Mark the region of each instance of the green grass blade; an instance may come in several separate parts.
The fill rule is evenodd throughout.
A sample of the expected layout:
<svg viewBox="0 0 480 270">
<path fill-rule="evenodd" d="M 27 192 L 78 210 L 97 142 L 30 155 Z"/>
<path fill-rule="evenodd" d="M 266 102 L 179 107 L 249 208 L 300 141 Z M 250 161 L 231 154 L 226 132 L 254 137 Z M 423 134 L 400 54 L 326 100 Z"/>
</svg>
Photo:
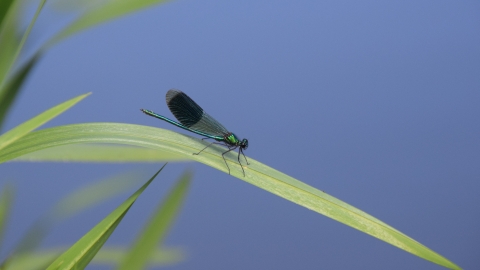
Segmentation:
<svg viewBox="0 0 480 270">
<path fill-rule="evenodd" d="M 13 75 L 5 85 L 4 89 L 0 89 L 0 131 L 5 120 L 7 113 L 18 94 L 25 80 L 30 73 L 30 72 L 37 62 L 38 58 L 37 56 L 33 56 L 24 66 Z"/>
<path fill-rule="evenodd" d="M 23 254 L 15 257 L 8 264 L 8 270 L 23 270 L 27 269 L 32 270 L 37 270 L 46 269 L 66 248 L 51 248 L 30 253 Z M 156 249 L 153 254 L 149 264 L 156 267 L 172 265 L 176 264 L 184 260 L 185 255 L 179 248 L 163 248 L 161 249 Z M 122 247 L 112 247 L 104 246 L 93 259 L 90 264 L 105 265 L 116 265 L 124 257 L 127 252 L 126 248 Z"/>
<path fill-rule="evenodd" d="M 55 249 L 51 249 L 39 251 L 32 253 L 28 253 L 12 256 L 7 263 L 5 269 L 10 270 L 26 270 L 24 269 L 33 270 L 39 270 L 46 269 L 61 253 L 64 250 L 56 248 Z"/>
<path fill-rule="evenodd" d="M 94 206 L 106 200 L 125 192 L 133 187 L 138 181 L 144 177 L 144 172 L 130 172 L 126 173 L 123 173 L 116 175 L 94 182 L 87 186 L 76 190 L 58 202 L 47 215 L 56 221 L 68 218 L 86 209 Z"/>
<path fill-rule="evenodd" d="M 227 173 L 221 154 L 224 148 L 214 146 L 206 150 L 200 155 L 191 155 L 204 147 L 207 143 L 195 138 L 167 130 L 156 128 L 128 124 L 106 123 L 90 123 L 56 127 L 32 132 L 0 152 L 0 163 L 13 159 L 27 153 L 54 146 L 77 143 L 112 143 L 138 146 L 172 152 L 200 162 Z M 244 167 L 246 174 L 245 178 L 237 162 L 235 153 L 225 154 L 233 176 L 279 196 L 352 227 L 415 255 L 448 268 L 459 269 L 459 267 L 445 258 L 390 226 L 360 210 L 342 201 L 259 162 L 249 158 L 250 165 Z"/>
<path fill-rule="evenodd" d="M 179 161 L 188 160 L 184 157 L 173 153 L 146 148 L 117 145 L 87 144 L 73 144 L 69 145 L 66 145 L 44 149 L 39 151 L 30 153 L 19 157 L 13 161 L 54 162 L 109 162 L 113 163 L 126 162 L 152 162 L 175 161 Z"/>
<path fill-rule="evenodd" d="M 17 49 L 19 47 L 20 41 L 17 35 L 18 25 L 20 13 L 21 1 L 12 1 L 7 12 L 5 9 L 5 16 L 0 27 L 0 89 L 3 89 L 2 85 L 4 85 L 8 74 L 12 65 L 13 65 Z M 2 3 L 5 0 L 1 0 Z"/>
<path fill-rule="evenodd" d="M 85 187 L 79 189 L 68 195 L 55 204 L 53 208 L 42 216 L 30 228 L 25 234 L 15 250 L 14 255 L 22 254 L 33 251 L 41 242 L 55 223 L 57 223 L 74 215 L 88 208 L 98 204 L 106 200 L 126 191 L 134 186 L 139 180 L 143 178 L 144 173 L 136 173 L 130 172 L 112 176 L 102 180 L 96 181 Z"/>
<path fill-rule="evenodd" d="M 125 256 L 122 262 L 118 268 L 119 270 L 140 269 L 145 269 L 148 264 L 150 259 L 158 244 L 161 243 L 178 212 L 185 198 L 192 176 L 191 172 L 186 172 L 181 177 L 175 186 L 170 192 L 163 203 L 159 205 L 156 212 L 142 232 L 130 250 Z"/>
<path fill-rule="evenodd" d="M 10 144 L 21 138 L 30 132 L 35 129 L 54 118 L 68 109 L 83 99 L 91 93 L 86 93 L 88 94 L 81 95 L 75 98 L 71 99 L 56 106 L 48 110 L 25 122 L 0 136 L 0 150 L 1 150 Z"/>
<path fill-rule="evenodd" d="M 41 11 L 46 1 L 47 0 L 40 0 L 40 2 L 33 17 L 28 26 L 27 29 L 22 36 L 20 43 L 16 47 L 13 56 L 8 58 L 8 62 L 4 63 L 3 74 L 0 74 L 0 89 L 3 89 L 5 82 L 5 78 L 10 72 L 22 49 Z M 12 20 L 7 27 L 13 27 L 13 25 L 17 23 L 18 19 L 17 16 L 8 16 L 8 19 Z M 16 11 L 14 8 L 10 11 Z M 0 40 L 2 35 L 0 33 Z M 19 3 L 22 1 L 16 1 Z M 14 29 L 18 29 L 15 26 Z M 19 14 L 14 14 L 17 15 Z"/>
<path fill-rule="evenodd" d="M 113 19 L 126 15 L 126 14 L 141 10 L 153 5 L 165 2 L 167 0 L 124 0 L 120 1 L 109 1 L 105 4 L 99 7 L 96 7 L 86 12 L 80 16 L 81 17 L 63 30 L 50 41 L 45 46 L 49 47 L 66 38 L 78 32 Z"/>
<path fill-rule="evenodd" d="M 165 164 L 155 175 L 131 196 L 86 234 L 70 248 L 56 259 L 47 269 L 49 270 L 58 269 L 82 269 L 86 267 L 103 245 L 108 239 L 135 201 L 148 186 L 158 174 L 162 171 L 166 164 Z"/>
<path fill-rule="evenodd" d="M 156 248 L 151 254 L 149 262 L 148 261 L 149 266 L 153 266 L 157 267 L 176 264 L 184 260 L 185 258 L 184 252 L 180 249 L 164 248 Z M 112 265 L 116 265 L 123 260 L 129 251 L 125 248 L 121 247 L 109 247 L 105 246 L 95 257 L 92 263 L 99 264 Z"/>
<path fill-rule="evenodd" d="M 13 4 L 14 0 L 3 0 L 1 1 L 0 2 L 0 29 L 3 22 L 5 17 L 6 17 L 7 13 L 12 5 L 12 2 Z"/>
<path fill-rule="evenodd" d="M 13 187 L 12 187 L 8 184 L 3 187 L 2 193 L 0 195 L 0 243 L 2 243 L 4 233 L 9 214 L 12 205 L 13 197 Z"/>
</svg>

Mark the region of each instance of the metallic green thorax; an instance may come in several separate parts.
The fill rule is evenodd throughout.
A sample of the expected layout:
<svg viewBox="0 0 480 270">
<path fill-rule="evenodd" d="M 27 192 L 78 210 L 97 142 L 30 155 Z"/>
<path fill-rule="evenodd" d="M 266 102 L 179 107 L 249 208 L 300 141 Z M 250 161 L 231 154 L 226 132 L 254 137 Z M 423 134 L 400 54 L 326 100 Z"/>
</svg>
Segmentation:
<svg viewBox="0 0 480 270">
<path fill-rule="evenodd" d="M 232 145 L 238 145 L 240 142 L 239 138 L 235 135 L 236 134 L 231 133 L 229 135 L 224 138 L 225 142 Z"/>
</svg>

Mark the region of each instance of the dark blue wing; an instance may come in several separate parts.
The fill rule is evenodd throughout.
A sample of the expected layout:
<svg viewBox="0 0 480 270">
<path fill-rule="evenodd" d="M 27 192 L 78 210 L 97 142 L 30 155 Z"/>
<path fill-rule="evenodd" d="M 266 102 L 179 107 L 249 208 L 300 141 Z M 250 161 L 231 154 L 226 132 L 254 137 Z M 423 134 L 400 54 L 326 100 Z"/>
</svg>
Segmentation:
<svg viewBox="0 0 480 270">
<path fill-rule="evenodd" d="M 212 117 L 206 113 L 205 113 L 203 109 L 189 97 L 180 90 L 172 89 L 166 93 L 166 99 L 167 105 L 172 113 L 179 122 L 185 126 L 191 129 L 196 130 L 215 136 L 222 136 L 229 133 L 227 129 Z"/>
</svg>

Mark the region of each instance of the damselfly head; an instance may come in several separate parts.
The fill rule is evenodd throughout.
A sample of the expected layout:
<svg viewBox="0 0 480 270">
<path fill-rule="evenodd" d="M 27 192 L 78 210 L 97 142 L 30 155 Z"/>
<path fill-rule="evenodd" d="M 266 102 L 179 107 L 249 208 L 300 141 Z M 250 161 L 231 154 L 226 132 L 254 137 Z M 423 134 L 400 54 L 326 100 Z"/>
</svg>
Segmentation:
<svg viewBox="0 0 480 270">
<path fill-rule="evenodd" d="M 240 143 L 240 147 L 245 150 L 248 148 L 248 141 L 247 139 L 243 139 Z"/>
</svg>

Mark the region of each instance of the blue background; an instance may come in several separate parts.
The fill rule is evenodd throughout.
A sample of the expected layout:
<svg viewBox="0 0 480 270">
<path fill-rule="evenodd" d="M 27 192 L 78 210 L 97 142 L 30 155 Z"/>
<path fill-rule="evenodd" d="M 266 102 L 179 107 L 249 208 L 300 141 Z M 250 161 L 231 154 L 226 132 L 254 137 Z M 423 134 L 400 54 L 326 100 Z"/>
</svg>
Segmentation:
<svg viewBox="0 0 480 270">
<path fill-rule="evenodd" d="M 163 97 L 169 88 L 178 88 L 187 93 L 207 111 L 237 135 L 248 138 L 250 143 L 247 155 L 328 193 L 382 220 L 466 269 L 480 269 L 480 195 L 480 165 L 480 5 L 478 1 L 197 1 L 181 0 L 154 7 L 85 31 L 55 46 L 40 62 L 26 84 L 7 121 L 7 130 L 48 108 L 82 93 L 93 92 L 91 96 L 45 126 L 85 122 L 120 122 L 156 126 L 184 132 L 164 122 L 143 115 L 138 109 L 146 108 L 171 117 Z M 443 268 L 202 164 L 180 163 L 170 165 L 136 203 L 107 244 L 129 244 L 177 177 L 186 167 L 195 170 L 194 181 L 185 204 L 166 240 L 166 246 L 184 248 L 189 259 L 170 269 L 439 269 Z M 2 163 L 2 180 L 15 183 L 17 196 L 6 238 L 5 255 L 34 220 L 62 197 L 80 187 L 116 173 L 139 169 L 151 176 L 161 165 L 110 165 L 38 163 Z M 72 244 L 129 195 L 125 195 L 60 224 L 44 243 L 45 247 Z M 48 11 L 41 16 L 32 36 L 30 49 L 63 26 L 69 18 L 54 11 Z"/>
</svg>

